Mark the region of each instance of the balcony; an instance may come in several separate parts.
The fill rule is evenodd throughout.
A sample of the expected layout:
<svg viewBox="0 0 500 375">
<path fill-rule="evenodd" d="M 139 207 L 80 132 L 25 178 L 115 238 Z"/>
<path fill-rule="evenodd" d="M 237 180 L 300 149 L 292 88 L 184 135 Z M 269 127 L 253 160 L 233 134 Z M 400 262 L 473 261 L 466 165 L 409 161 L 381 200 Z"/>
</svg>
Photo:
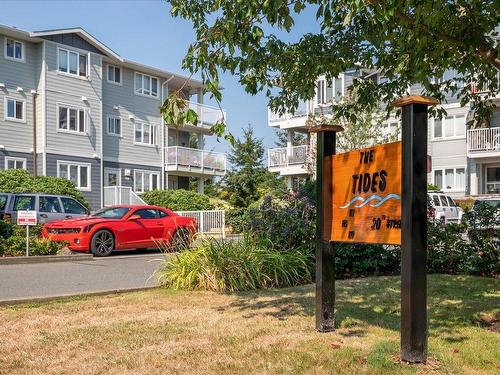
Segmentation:
<svg viewBox="0 0 500 375">
<path fill-rule="evenodd" d="M 191 129 L 189 130 L 197 131 L 201 130 L 208 134 L 212 132 L 210 130 L 213 125 L 219 122 L 225 121 L 226 117 L 226 112 L 217 107 L 210 106 L 208 105 L 190 101 L 188 101 L 188 108 L 196 112 L 198 116 L 198 121 L 197 125 L 191 124 L 185 125 Z"/>
<path fill-rule="evenodd" d="M 469 157 L 474 158 L 483 157 L 500 156 L 500 128 L 494 127 L 492 128 L 471 129 L 467 131 L 467 153 Z"/>
<path fill-rule="evenodd" d="M 282 129 L 297 128 L 301 128 L 305 129 L 306 125 L 305 123 L 308 118 L 310 112 L 310 108 L 309 101 L 300 101 L 298 106 L 294 113 L 288 112 L 282 115 L 271 111 L 272 110 L 268 109 L 268 125 L 272 127 L 278 127 Z"/>
<path fill-rule="evenodd" d="M 215 176 L 223 176 L 226 172 L 226 154 L 222 153 L 197 149 L 177 146 L 172 146 L 165 149 L 165 156 L 166 170 L 172 172 L 179 172 L 182 174 L 192 176 L 206 175 Z"/>
<path fill-rule="evenodd" d="M 310 159 L 309 148 L 306 144 L 301 146 L 294 146 L 290 148 L 276 148 L 268 150 L 268 169 L 272 172 L 278 172 L 282 175 L 291 175 L 308 174 L 310 173 L 307 168 L 307 164 Z"/>
</svg>

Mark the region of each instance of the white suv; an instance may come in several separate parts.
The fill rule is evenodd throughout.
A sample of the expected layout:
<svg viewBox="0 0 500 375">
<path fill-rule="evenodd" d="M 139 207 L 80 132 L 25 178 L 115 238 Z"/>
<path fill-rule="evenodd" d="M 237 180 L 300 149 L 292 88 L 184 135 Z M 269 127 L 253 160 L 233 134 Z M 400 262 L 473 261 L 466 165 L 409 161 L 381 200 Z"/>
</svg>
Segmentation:
<svg viewBox="0 0 500 375">
<path fill-rule="evenodd" d="M 436 220 L 440 221 L 445 224 L 450 223 L 458 223 L 462 220 L 463 211 L 454 201 L 451 197 L 446 195 L 442 192 L 438 191 L 428 191 L 429 206 L 429 210 L 428 215 L 430 220 Z"/>
</svg>

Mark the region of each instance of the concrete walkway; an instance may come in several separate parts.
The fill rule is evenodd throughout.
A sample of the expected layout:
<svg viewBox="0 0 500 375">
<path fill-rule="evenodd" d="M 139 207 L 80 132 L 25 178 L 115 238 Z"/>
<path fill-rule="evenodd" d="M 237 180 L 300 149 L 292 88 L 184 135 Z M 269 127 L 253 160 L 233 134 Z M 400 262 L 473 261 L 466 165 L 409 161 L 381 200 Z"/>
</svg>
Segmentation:
<svg viewBox="0 0 500 375">
<path fill-rule="evenodd" d="M 51 263 L 8 265 L 0 265 L 0 304 L 22 300 L 37 299 L 48 299 L 59 296 L 100 293 L 110 291 L 132 290 L 156 286 L 157 282 L 154 273 L 165 256 L 160 253 L 147 253 L 145 254 L 137 254 L 117 255 L 104 258 L 95 258 L 91 261 L 78 261 Z"/>
</svg>

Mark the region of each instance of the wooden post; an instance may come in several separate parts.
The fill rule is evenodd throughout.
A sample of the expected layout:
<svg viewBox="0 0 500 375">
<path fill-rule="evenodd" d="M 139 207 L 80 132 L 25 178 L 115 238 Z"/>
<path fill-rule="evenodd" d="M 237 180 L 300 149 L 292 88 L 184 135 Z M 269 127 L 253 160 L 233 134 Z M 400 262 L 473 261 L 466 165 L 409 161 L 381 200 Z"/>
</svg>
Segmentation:
<svg viewBox="0 0 500 375">
<path fill-rule="evenodd" d="M 397 107 L 402 107 L 402 178 L 401 223 L 401 341 L 400 357 L 402 361 L 414 363 L 425 362 L 427 355 L 427 308 L 426 304 L 427 290 L 427 272 L 426 268 L 427 252 L 427 176 L 426 172 L 427 154 L 427 136 L 428 130 L 427 121 L 428 115 L 427 110 L 429 105 L 438 104 L 435 99 L 418 96 L 407 96 L 392 104 Z"/>
<path fill-rule="evenodd" d="M 320 332 L 328 332 L 334 330 L 335 318 L 335 248 L 334 243 L 326 239 L 331 230 L 333 206 L 332 199 L 332 179 L 333 175 L 332 162 L 332 158 L 336 151 L 336 133 L 344 129 L 339 126 L 324 126 L 311 129 L 311 132 L 317 133 L 317 213 L 316 236 L 316 301 L 315 305 L 316 317 L 316 330 Z"/>
</svg>

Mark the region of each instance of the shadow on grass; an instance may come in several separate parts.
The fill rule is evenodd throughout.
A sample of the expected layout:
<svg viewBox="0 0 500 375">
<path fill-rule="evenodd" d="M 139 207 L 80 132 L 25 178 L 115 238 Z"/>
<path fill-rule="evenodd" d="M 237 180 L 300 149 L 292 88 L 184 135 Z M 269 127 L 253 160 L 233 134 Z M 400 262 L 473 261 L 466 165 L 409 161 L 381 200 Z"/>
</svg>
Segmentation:
<svg viewBox="0 0 500 375">
<path fill-rule="evenodd" d="M 428 275 L 428 318 L 430 334 L 441 337 L 450 343 L 464 341 L 468 337 L 458 334 L 458 328 L 477 324 L 473 321 L 482 312 L 492 311 L 500 308 L 500 280 L 472 276 Z M 364 335 L 362 325 L 366 324 L 397 331 L 400 325 L 400 276 L 390 277 L 373 277 L 364 279 L 342 280 L 337 281 L 337 300 L 336 305 L 337 327 L 354 327 L 348 334 Z M 269 316 L 282 320 L 298 315 L 314 317 L 314 284 L 295 288 L 266 290 L 252 292 L 236 293 L 237 300 L 228 307 L 242 311 L 244 317 Z"/>
</svg>

